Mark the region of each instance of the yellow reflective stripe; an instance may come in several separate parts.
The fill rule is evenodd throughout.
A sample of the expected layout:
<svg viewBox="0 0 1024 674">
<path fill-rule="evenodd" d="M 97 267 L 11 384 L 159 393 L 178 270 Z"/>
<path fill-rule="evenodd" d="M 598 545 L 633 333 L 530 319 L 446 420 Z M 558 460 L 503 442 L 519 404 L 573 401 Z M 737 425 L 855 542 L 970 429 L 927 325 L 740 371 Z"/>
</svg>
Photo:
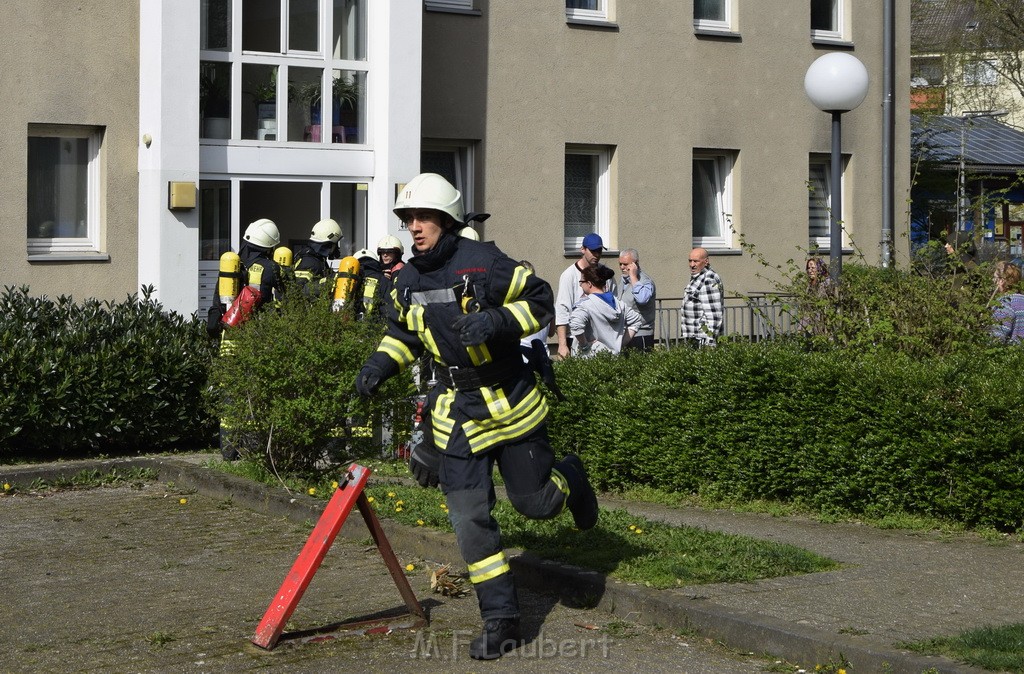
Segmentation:
<svg viewBox="0 0 1024 674">
<path fill-rule="evenodd" d="M 394 360 L 403 368 L 409 365 L 415 361 L 415 357 L 409 348 L 402 342 L 390 336 L 385 336 L 376 350 L 382 352 Z"/>
<path fill-rule="evenodd" d="M 480 583 L 511 571 L 505 552 L 503 551 L 477 562 L 467 565 L 471 582 L 475 584 Z"/>
<path fill-rule="evenodd" d="M 491 416 L 495 418 L 499 418 L 511 411 L 511 405 L 503 391 L 497 393 L 493 388 L 487 387 L 481 387 L 480 391 L 486 403 Z"/>
<path fill-rule="evenodd" d="M 475 366 L 486 364 L 491 362 L 492 358 L 486 344 L 479 344 L 481 345 L 467 346 L 466 348 L 471 361 Z"/>
<path fill-rule="evenodd" d="M 450 416 L 451 409 L 455 398 L 455 392 L 450 390 L 438 396 L 431 414 L 431 425 L 435 446 L 441 449 L 446 448 L 449 440 L 454 429 L 454 421 Z"/>
<path fill-rule="evenodd" d="M 421 332 L 425 329 L 424 315 L 425 307 L 421 305 L 414 305 L 409 308 L 405 321 L 410 330 Z"/>
<path fill-rule="evenodd" d="M 511 417 L 516 420 L 511 423 L 499 424 L 495 420 L 469 421 L 463 426 L 471 452 L 476 453 L 483 451 L 497 444 L 523 436 L 543 423 L 549 411 L 546 399 L 542 395 L 528 397 L 512 410 Z"/>
<path fill-rule="evenodd" d="M 520 296 L 526 285 L 527 278 L 532 273 L 523 266 L 516 266 L 514 270 L 512 280 L 505 298 L 503 304 L 507 305 Z"/>
<path fill-rule="evenodd" d="M 433 335 L 432 331 L 428 328 L 424 332 L 420 333 L 421 340 L 430 353 L 434 356 L 435 360 L 439 360 L 441 356 L 439 348 Z"/>
<path fill-rule="evenodd" d="M 566 498 L 563 502 L 560 512 L 565 510 L 570 491 L 566 478 L 556 469 L 552 467 L 550 478 L 552 482 L 554 482 L 559 491 L 563 493 Z"/>
<path fill-rule="evenodd" d="M 364 278 L 363 289 L 363 294 L 364 304 L 372 304 L 373 300 L 375 296 L 378 284 L 378 279 L 371 277 Z"/>
<path fill-rule="evenodd" d="M 255 263 L 249 268 L 248 279 L 248 285 L 258 287 L 261 285 L 264 268 L 260 263 Z"/>
<path fill-rule="evenodd" d="M 298 270 L 294 272 L 294 276 L 298 279 L 303 279 L 307 281 L 307 282 L 311 282 L 313 278 L 313 272 L 310 270 Z"/>
<path fill-rule="evenodd" d="M 397 287 L 391 289 L 390 295 L 392 303 L 396 311 L 399 321 L 405 321 L 406 313 L 406 309 L 399 301 Z"/>
<path fill-rule="evenodd" d="M 530 310 L 528 303 L 524 301 L 519 301 L 504 305 L 512 314 L 522 329 L 524 335 L 532 334 L 540 330 L 540 324 L 536 319 Z"/>
</svg>

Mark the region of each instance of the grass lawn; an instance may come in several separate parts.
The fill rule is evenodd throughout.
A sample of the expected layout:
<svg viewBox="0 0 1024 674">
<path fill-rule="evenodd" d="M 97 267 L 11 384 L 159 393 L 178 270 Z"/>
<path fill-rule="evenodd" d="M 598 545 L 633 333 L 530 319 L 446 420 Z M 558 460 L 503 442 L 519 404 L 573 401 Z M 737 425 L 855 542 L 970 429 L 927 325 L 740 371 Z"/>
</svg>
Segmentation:
<svg viewBox="0 0 1024 674">
<path fill-rule="evenodd" d="M 1024 673 L 1024 622 L 1002 626 L 993 626 L 967 631 L 957 636 L 936 638 L 921 642 L 902 644 L 902 646 L 919 653 L 931 655 L 943 655 L 970 665 L 996 671 L 1004 672 Z"/>
</svg>

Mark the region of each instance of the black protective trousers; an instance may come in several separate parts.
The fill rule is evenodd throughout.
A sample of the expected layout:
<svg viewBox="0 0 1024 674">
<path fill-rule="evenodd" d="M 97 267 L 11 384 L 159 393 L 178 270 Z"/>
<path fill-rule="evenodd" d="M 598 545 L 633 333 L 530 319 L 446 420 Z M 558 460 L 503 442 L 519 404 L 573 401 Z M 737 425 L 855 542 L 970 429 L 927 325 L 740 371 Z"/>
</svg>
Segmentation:
<svg viewBox="0 0 1024 674">
<path fill-rule="evenodd" d="M 503 555 L 499 526 L 491 514 L 496 501 L 491 471 L 496 461 L 504 482 L 508 498 L 517 511 L 531 519 L 551 519 L 563 511 L 568 490 L 566 483 L 554 464 L 554 457 L 545 428 L 542 424 L 534 433 L 522 439 L 495 447 L 485 452 L 467 457 L 443 454 L 439 474 L 441 488 L 447 499 L 449 514 L 463 558 L 470 567 L 473 581 L 473 565 Z M 490 578 L 473 583 L 478 599 L 481 615 L 484 620 L 519 617 L 519 608 L 512 572 L 506 568 Z"/>
</svg>

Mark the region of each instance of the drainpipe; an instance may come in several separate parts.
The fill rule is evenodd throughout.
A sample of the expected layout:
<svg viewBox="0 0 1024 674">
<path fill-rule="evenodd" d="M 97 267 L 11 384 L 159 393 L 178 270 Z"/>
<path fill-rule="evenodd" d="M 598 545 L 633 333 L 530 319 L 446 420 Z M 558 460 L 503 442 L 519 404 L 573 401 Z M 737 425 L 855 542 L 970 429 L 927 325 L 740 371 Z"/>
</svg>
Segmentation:
<svg viewBox="0 0 1024 674">
<path fill-rule="evenodd" d="M 894 150 L 895 116 L 894 106 L 895 88 L 895 0 L 883 0 L 883 96 L 882 193 L 881 262 L 883 269 L 891 266 L 893 261 L 894 217 Z"/>
</svg>

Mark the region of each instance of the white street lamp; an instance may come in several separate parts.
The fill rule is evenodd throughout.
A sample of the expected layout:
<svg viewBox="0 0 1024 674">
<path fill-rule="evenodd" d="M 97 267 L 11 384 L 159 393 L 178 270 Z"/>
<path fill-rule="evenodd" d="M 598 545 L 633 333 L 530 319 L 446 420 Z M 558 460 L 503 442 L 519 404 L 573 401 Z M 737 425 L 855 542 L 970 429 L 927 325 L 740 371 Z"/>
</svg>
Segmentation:
<svg viewBox="0 0 1024 674">
<path fill-rule="evenodd" d="M 867 94 L 869 79 L 867 70 L 860 60 L 847 52 L 833 52 L 824 55 L 815 60 L 807 70 L 804 84 L 806 93 L 815 106 L 832 115 L 830 241 L 830 275 L 833 281 L 838 281 L 842 264 L 842 238 L 841 233 L 842 217 L 841 114 L 854 109 L 862 103 Z"/>
</svg>

